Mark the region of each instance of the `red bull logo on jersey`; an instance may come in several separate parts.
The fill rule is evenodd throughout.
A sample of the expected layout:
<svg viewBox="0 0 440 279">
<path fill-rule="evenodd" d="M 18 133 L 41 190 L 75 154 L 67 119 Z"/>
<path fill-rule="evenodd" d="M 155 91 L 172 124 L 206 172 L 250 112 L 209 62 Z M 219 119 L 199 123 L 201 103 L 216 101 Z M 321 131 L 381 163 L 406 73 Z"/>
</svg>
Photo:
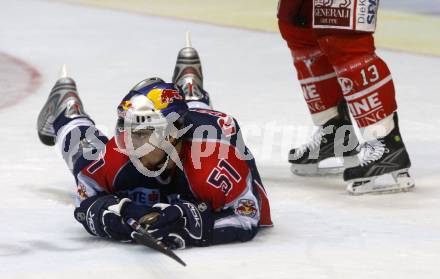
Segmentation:
<svg viewBox="0 0 440 279">
<path fill-rule="evenodd" d="M 88 198 L 87 191 L 85 185 L 81 183 L 80 182 L 77 186 L 77 193 L 81 200 L 84 200 Z"/>
<path fill-rule="evenodd" d="M 257 212 L 257 209 L 254 201 L 249 199 L 241 199 L 236 209 L 236 213 L 243 216 L 250 217 L 252 218 L 256 216 Z"/>
</svg>

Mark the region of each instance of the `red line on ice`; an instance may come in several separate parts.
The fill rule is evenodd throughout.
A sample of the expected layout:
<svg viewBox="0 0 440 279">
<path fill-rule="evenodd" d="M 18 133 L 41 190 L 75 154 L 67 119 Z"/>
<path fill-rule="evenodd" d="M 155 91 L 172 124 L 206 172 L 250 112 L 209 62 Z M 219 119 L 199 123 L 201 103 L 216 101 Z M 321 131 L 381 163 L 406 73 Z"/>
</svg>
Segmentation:
<svg viewBox="0 0 440 279">
<path fill-rule="evenodd" d="M 39 71 L 31 65 L 24 61 L 18 58 L 13 56 L 6 53 L 0 52 L 0 60 L 2 65 L 3 71 L 0 71 L 0 81 L 1 83 L 2 79 L 9 78 L 5 81 L 14 83 L 20 86 L 20 83 L 27 83 L 21 85 L 23 87 L 13 88 L 9 91 L 10 95 L 5 96 L 5 91 L 3 91 L 2 84 L 0 83 L 0 109 L 8 108 L 17 104 L 24 100 L 27 97 L 37 91 L 41 84 L 41 75 Z M 10 74 L 10 73 L 5 72 L 9 69 L 14 69 L 18 68 L 24 72 L 24 76 L 19 75 L 13 76 L 13 79 L 5 75 Z"/>
</svg>

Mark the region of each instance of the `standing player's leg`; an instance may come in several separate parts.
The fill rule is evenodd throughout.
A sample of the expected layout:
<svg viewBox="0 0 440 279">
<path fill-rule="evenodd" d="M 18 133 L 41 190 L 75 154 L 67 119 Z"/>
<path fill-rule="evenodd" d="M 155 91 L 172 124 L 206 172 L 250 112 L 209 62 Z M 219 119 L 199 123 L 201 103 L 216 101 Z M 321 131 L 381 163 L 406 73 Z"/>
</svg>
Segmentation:
<svg viewBox="0 0 440 279">
<path fill-rule="evenodd" d="M 38 117 L 37 129 L 40 140 L 46 145 L 53 146 L 56 142 L 61 149 L 62 154 L 65 161 L 77 180 L 79 172 L 92 161 L 97 160 L 101 152 L 105 152 L 105 147 L 108 140 L 95 126 L 94 123 L 84 111 L 83 105 L 78 95 L 77 89 L 74 80 L 64 75 L 55 84 L 49 96 Z M 88 189 L 89 191 L 102 191 L 98 188 L 96 189 Z"/>
<path fill-rule="evenodd" d="M 340 173 L 345 167 L 341 164 L 331 167 L 322 168 L 318 165 L 327 158 L 344 157 L 346 162 L 355 159 L 355 153 L 354 149 L 358 144 L 352 131 L 352 124 L 347 112 L 342 92 L 337 79 L 336 73 L 318 44 L 317 39 L 311 27 L 311 2 L 289 1 L 280 1 L 278 16 L 279 29 L 291 52 L 298 79 L 301 85 L 304 97 L 315 125 L 319 127 L 311 141 L 305 145 L 291 150 L 289 156 L 292 172 L 299 175 L 311 175 L 335 173 Z M 336 134 L 337 130 L 345 125 L 347 133 Z M 351 144 L 349 136 L 352 135 Z"/>
<path fill-rule="evenodd" d="M 376 54 L 372 33 L 336 32 L 329 32 L 319 36 L 319 44 L 333 66 L 338 76 L 343 91 L 344 97 L 348 104 L 350 112 L 356 121 L 366 142 L 363 146 L 363 156 L 359 166 L 344 170 L 344 179 L 349 183 L 348 192 L 355 194 L 371 192 L 404 191 L 414 186 L 414 182 L 410 177 L 408 171 L 411 163 L 399 131 L 396 108 L 395 89 L 390 71 L 386 63 Z M 396 183 L 392 185 L 380 185 L 375 183 L 376 179 L 385 175 L 391 173 Z"/>
</svg>

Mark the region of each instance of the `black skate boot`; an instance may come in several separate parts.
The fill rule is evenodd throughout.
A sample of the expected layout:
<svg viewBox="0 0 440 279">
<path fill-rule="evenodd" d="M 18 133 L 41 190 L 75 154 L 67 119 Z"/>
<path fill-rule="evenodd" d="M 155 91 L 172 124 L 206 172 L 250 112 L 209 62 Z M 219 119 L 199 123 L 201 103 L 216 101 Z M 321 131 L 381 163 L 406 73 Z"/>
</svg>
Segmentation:
<svg viewBox="0 0 440 279">
<path fill-rule="evenodd" d="M 344 172 L 344 180 L 349 183 L 347 189 L 350 194 L 357 195 L 368 193 L 387 193 L 407 191 L 416 186 L 408 171 L 411 165 L 409 157 L 399 131 L 397 113 L 394 113 L 394 120 L 395 128 L 386 136 L 373 141 L 366 142 L 359 147 L 363 154 L 360 160 L 360 165 L 352 168 L 347 168 Z M 388 178 L 391 173 L 392 181 L 379 181 Z"/>
<path fill-rule="evenodd" d="M 185 99 L 190 107 L 212 108 L 211 104 L 209 94 L 203 90 L 203 76 L 201 62 L 197 50 L 191 46 L 190 36 L 188 31 L 186 41 L 187 39 L 186 47 L 181 49 L 178 54 L 177 60 L 173 75 L 172 81 L 179 86 L 184 91 Z"/>
<path fill-rule="evenodd" d="M 43 144 L 51 146 L 55 145 L 56 139 L 55 130 L 53 126 L 54 120 L 63 113 L 65 117 L 69 118 L 88 117 L 88 116 L 84 111 L 82 103 L 78 96 L 76 85 L 74 80 L 66 75 L 65 67 L 63 67 L 61 76 L 55 84 L 50 93 L 47 101 L 41 110 L 38 117 L 37 128 L 38 136 Z"/>
<path fill-rule="evenodd" d="M 304 176 L 312 176 L 332 174 L 339 174 L 343 172 L 344 168 L 354 166 L 358 164 L 357 153 L 356 147 L 358 146 L 358 141 L 354 131 L 352 123 L 348 113 L 346 102 L 341 102 L 338 106 L 338 116 L 330 120 L 318 129 L 313 136 L 310 142 L 300 147 L 291 150 L 289 156 L 289 163 L 291 163 L 291 170 L 294 174 Z M 324 161 L 332 164 L 326 166 Z"/>
</svg>

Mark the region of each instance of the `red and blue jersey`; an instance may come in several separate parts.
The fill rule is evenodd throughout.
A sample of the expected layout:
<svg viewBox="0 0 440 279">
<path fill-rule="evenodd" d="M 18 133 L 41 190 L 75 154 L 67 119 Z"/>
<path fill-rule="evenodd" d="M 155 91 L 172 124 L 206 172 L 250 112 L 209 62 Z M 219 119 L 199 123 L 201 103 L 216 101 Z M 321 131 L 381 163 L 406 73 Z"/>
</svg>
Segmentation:
<svg viewBox="0 0 440 279">
<path fill-rule="evenodd" d="M 187 125 L 193 125 L 183 142 L 182 159 L 183 166 L 189 187 L 197 199 L 209 202 L 215 210 L 232 209 L 236 215 L 250 218 L 253 224 L 257 219 L 260 226 L 271 226 L 270 208 L 266 192 L 262 184 L 253 156 L 244 144 L 237 121 L 230 116 L 220 112 L 210 110 L 192 109 L 186 117 Z"/>
<path fill-rule="evenodd" d="M 127 156 L 119 151 L 113 138 L 107 143 L 98 160 L 91 162 L 77 174 L 78 188 L 77 198 L 78 204 L 83 200 L 100 192 L 113 193 L 128 197 L 138 204 L 151 205 L 160 202 L 169 202 L 178 195 L 183 199 L 195 201 L 204 201 L 209 203 L 216 213 L 221 213 L 215 222 L 214 229 L 219 228 L 232 227 L 246 229 L 261 226 L 272 226 L 268 199 L 252 155 L 244 144 L 237 121 L 230 116 L 220 112 L 209 110 L 192 109 L 185 116 L 185 124 L 189 129 L 182 138 L 182 148 L 180 154 L 183 169 L 176 168 L 157 177 L 148 177 L 139 172 Z"/>
</svg>

